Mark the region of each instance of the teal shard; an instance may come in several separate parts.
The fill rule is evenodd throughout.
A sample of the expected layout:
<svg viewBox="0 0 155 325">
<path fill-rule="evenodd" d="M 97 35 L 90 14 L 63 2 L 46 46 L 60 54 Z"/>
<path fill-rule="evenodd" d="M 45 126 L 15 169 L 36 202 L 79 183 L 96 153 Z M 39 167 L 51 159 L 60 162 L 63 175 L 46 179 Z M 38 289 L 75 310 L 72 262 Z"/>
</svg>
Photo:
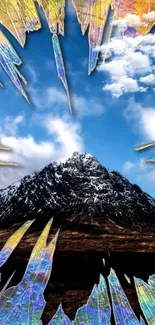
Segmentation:
<svg viewBox="0 0 155 325">
<path fill-rule="evenodd" d="M 69 91 L 67 79 L 66 74 L 64 63 L 60 46 L 60 43 L 57 34 L 53 34 L 52 40 L 54 53 L 55 59 L 57 70 L 58 76 L 59 78 L 62 82 L 66 91 L 67 95 L 68 103 L 71 114 L 72 112 L 71 101 Z"/>
<path fill-rule="evenodd" d="M 102 277 L 104 276 L 100 276 L 99 286 L 95 285 L 86 305 L 79 309 L 72 324 L 75 325 L 101 325 L 99 324 L 110 325 L 111 323 L 111 309 L 108 296 L 106 283 L 104 278 Z"/>
<path fill-rule="evenodd" d="M 155 288 L 155 275 L 153 275 L 149 277 L 148 282 L 149 285 Z"/>
<path fill-rule="evenodd" d="M 146 325 L 146 322 L 142 319 L 144 318 L 140 317 L 140 324 L 142 325 Z"/>
<path fill-rule="evenodd" d="M 28 221 L 23 224 L 25 225 L 23 225 L 15 232 L 13 234 L 7 241 L 2 249 L 1 248 L 0 255 L 0 268 L 4 265 L 12 253 L 19 243 L 26 232 L 32 224 L 34 221 L 33 219 L 32 221 Z"/>
<path fill-rule="evenodd" d="M 109 298 L 112 303 L 115 325 L 155 325 L 155 275 L 150 276 L 147 283 L 140 279 L 134 278 L 139 303 L 145 319 L 140 315 L 140 320 L 138 320 L 130 305 L 128 300 L 113 269 L 111 270 L 107 280 L 109 285 L 107 289 L 106 279 L 100 274 L 99 284 L 94 285 L 92 292 L 86 304 L 78 309 L 74 321 L 71 321 L 65 313 L 61 305 L 59 307 L 56 313 L 48 325 L 111 325 L 111 316 L 112 312 Z M 44 297 L 44 292 L 49 280 L 51 274 L 54 254 L 59 233 L 59 230 L 52 240 L 47 244 L 48 237 L 53 220 L 50 220 L 41 234 L 32 252 L 24 275 L 20 283 L 13 287 L 8 288 L 14 274 L 14 272 L 4 286 L 0 293 L 0 325 L 43 325 L 41 318 L 46 304 Z M 28 221 L 10 237 L 1 251 L 0 257 L 1 265 L 5 263 L 12 252 L 18 244 L 25 233 L 33 221 Z M 130 283 L 130 279 L 125 275 L 126 280 Z"/>
<path fill-rule="evenodd" d="M 47 239 L 51 225 L 52 221 L 51 219 L 40 236 L 33 250 L 26 270 L 22 280 L 17 286 L 9 288 L 5 291 L 0 293 L 0 324 L 3 325 L 36 325 L 42 325 L 41 317 L 46 303 L 43 294 L 51 274 L 53 258 L 54 254 L 59 231 L 47 246 Z"/>
<path fill-rule="evenodd" d="M 131 307 L 127 298 L 119 282 L 114 270 L 112 268 L 110 274 L 108 278 L 110 289 L 111 296 L 112 300 L 113 310 L 114 314 L 115 322 L 116 325 L 124 325 L 122 324 L 131 325 L 139 325 L 140 323 L 137 318 Z"/>
<path fill-rule="evenodd" d="M 29 100 L 26 94 L 22 85 L 21 80 L 26 84 L 26 80 L 25 79 L 20 73 L 16 66 L 20 66 L 22 62 L 15 51 L 12 46 L 3 34 L 1 30 L 0 33 L 0 63 L 3 68 L 10 78 L 14 84 L 20 92 L 25 98 L 29 103 Z"/>
<path fill-rule="evenodd" d="M 155 285 L 151 285 L 154 284 L 154 275 L 152 279 L 148 280 L 150 284 L 145 283 L 144 281 L 138 278 L 135 278 L 135 284 L 139 302 L 142 310 L 148 323 L 148 325 L 154 325 L 155 323 Z M 153 279 L 153 282 L 152 280 Z"/>
<path fill-rule="evenodd" d="M 48 325 L 70 325 L 72 324 L 68 317 L 65 314 L 63 310 L 62 305 L 60 305 L 55 315 L 49 323 Z"/>
</svg>

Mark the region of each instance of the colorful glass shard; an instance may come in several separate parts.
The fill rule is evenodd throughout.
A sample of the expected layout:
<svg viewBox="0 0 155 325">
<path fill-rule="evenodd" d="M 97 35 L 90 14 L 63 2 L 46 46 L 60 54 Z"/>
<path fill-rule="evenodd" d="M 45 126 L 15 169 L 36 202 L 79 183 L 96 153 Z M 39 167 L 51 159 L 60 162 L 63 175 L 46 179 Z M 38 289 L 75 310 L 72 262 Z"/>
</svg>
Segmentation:
<svg viewBox="0 0 155 325">
<path fill-rule="evenodd" d="M 86 305 L 79 309 L 77 312 L 73 325 L 85 324 L 96 325 L 101 324 L 110 325 L 111 323 L 111 309 L 107 291 L 107 288 L 105 280 L 102 275 L 100 277 L 99 286 L 95 285 Z"/>
<path fill-rule="evenodd" d="M 47 244 L 47 240 L 52 223 L 52 220 L 50 220 L 40 236 L 33 250 L 22 281 L 16 286 L 6 289 L 8 286 L 14 274 L 13 273 L 3 288 L 0 293 L 0 324 L 5 325 L 11 324 L 22 325 L 28 325 L 33 324 L 42 325 L 41 317 L 46 303 L 43 295 L 51 274 L 53 259 L 57 241 L 59 234 L 59 230 L 49 244 Z M 140 322 L 136 317 L 122 288 L 116 275 L 113 269 L 111 271 L 108 280 L 110 290 L 110 294 L 107 290 L 106 282 L 102 275 L 100 277 L 99 285 L 95 285 L 86 305 L 78 309 L 74 321 L 70 321 L 68 317 L 65 314 L 61 305 L 59 307 L 56 313 L 48 325 L 92 325 L 111 324 L 111 308 L 109 300 L 109 293 L 111 296 L 115 325 L 120 325 L 124 324 L 133 325 L 146 325 L 144 320 L 140 315 Z M 155 275 L 153 275 L 148 279 L 148 284 L 140 279 L 135 279 L 136 288 L 139 301 L 142 310 L 149 325 L 155 325 L 155 311 L 154 307 L 155 297 Z M 1 266 L 6 262 L 8 257 L 21 239 L 24 232 L 31 225 L 32 221 L 29 221 L 22 226 L 8 241 L 2 251 L 1 261 Z M 9 253 L 5 254 L 6 252 L 11 246 Z M 3 254 L 5 258 L 2 258 Z"/>
<path fill-rule="evenodd" d="M 59 233 L 59 231 L 55 236 L 51 242 L 47 246 L 47 240 L 52 222 L 52 220 L 50 220 L 42 233 L 39 238 L 33 250 L 26 270 L 22 280 L 16 287 L 12 287 L 8 289 L 4 292 L 0 293 L 0 324 L 6 325 L 10 324 L 25 325 L 35 324 L 40 325 L 43 323 L 40 319 L 45 306 L 45 301 L 43 295 L 45 289 L 49 279 L 51 273 L 53 257 Z"/>
<path fill-rule="evenodd" d="M 138 151 L 146 149 L 155 145 L 155 142 L 153 142 L 139 146 L 135 148 L 135 151 Z"/>
<path fill-rule="evenodd" d="M 0 150 L 8 151 L 12 151 L 10 150 L 12 149 L 6 146 L 1 144 L 0 146 Z"/>
<path fill-rule="evenodd" d="M 155 161 L 155 157 L 151 157 L 153 158 L 149 158 L 145 159 L 145 162 L 149 162 L 152 163 L 150 162 L 154 163 Z"/>
<path fill-rule="evenodd" d="M 115 273 L 113 269 L 112 269 L 108 278 L 112 300 L 113 309 L 114 313 L 115 321 L 116 325 L 126 324 L 131 325 L 139 325 L 140 323 L 137 318 L 133 311 L 125 294 L 121 286 Z"/>
<path fill-rule="evenodd" d="M 76 11 L 77 17 L 78 20 L 81 25 L 82 33 L 84 34 L 89 25 L 89 65 L 88 72 L 89 74 L 95 69 L 97 62 L 99 52 L 96 48 L 101 45 L 104 30 L 107 17 L 111 3 L 111 0 L 96 0 L 92 1 L 86 0 L 88 1 L 82 0 L 71 0 L 73 1 L 73 5 Z"/>
<path fill-rule="evenodd" d="M 28 101 L 29 101 L 27 96 L 23 88 L 22 84 L 20 80 L 21 75 L 20 74 L 16 67 L 16 64 L 18 67 L 22 63 L 12 46 L 2 32 L 1 30 L 0 32 L 0 63 L 3 68 L 10 78 L 14 84 L 20 92 L 26 99 Z M 26 82 L 22 75 L 22 82 L 23 80 L 26 84 Z"/>
<path fill-rule="evenodd" d="M 138 151 L 146 149 L 151 147 L 155 145 L 155 142 L 150 143 L 146 144 L 136 147 L 135 150 L 136 151 Z M 152 163 L 150 162 L 154 163 L 155 161 L 155 157 L 153 157 L 145 159 L 145 162 Z"/>
<path fill-rule="evenodd" d="M 20 1 L 16 0 L 1 0 L 0 5 L 0 23 L 8 29 L 14 36 L 23 47 L 25 44 L 26 36 L 26 32 L 28 31 L 32 31 L 37 30 L 41 27 L 39 19 L 34 2 L 33 0 L 24 0 Z"/>
<path fill-rule="evenodd" d="M 15 163 L 10 162 L 0 161 L 0 166 L 10 166 L 19 167 L 19 165 Z M 0 151 L 11 151 L 11 149 L 3 145 L 0 145 Z"/>
<path fill-rule="evenodd" d="M 65 0 L 52 0 L 54 1 L 46 0 L 37 0 L 37 1 L 42 8 L 43 10 L 51 32 L 55 34 L 55 33 L 59 34 L 64 35 L 64 27 L 65 9 Z"/>
<path fill-rule="evenodd" d="M 89 26 L 89 31 L 88 35 L 89 41 L 89 65 L 88 72 L 89 74 L 95 69 L 97 62 L 99 52 L 99 48 L 103 38 L 103 42 L 107 42 L 110 38 L 114 27 L 112 22 L 115 20 L 125 20 L 127 25 L 125 30 L 123 31 L 124 35 L 135 37 L 135 36 L 147 34 L 151 29 L 155 22 L 155 17 L 154 13 L 155 9 L 155 0 L 150 1 L 140 0 L 123 1 L 111 0 L 72 0 L 72 3 L 76 11 L 78 21 L 81 24 L 82 34 L 84 34 Z M 35 3 L 38 3 L 42 8 L 49 26 L 51 32 L 55 34 L 60 34 L 64 35 L 65 0 L 20 0 L 2 0 L 0 4 L 0 21 L 16 38 L 23 47 L 26 40 L 26 32 L 33 31 L 40 29 L 41 27 L 39 16 L 36 9 Z M 10 58 L 6 57 L 0 60 L 5 62 L 1 63 L 18 89 L 26 99 L 28 99 L 25 93 L 18 77 L 22 78 L 19 72 L 15 67 L 15 64 L 19 65 L 21 62 L 18 57 L 18 62 L 10 62 Z M 65 71 L 59 42 L 56 38 L 53 40 L 55 49 L 57 66 L 59 78 L 61 78 L 67 92 L 69 105 L 71 111 L 71 107 L 66 76 L 62 76 L 62 70 Z M 6 43 L 6 40 L 1 40 L 2 36 L 0 38 L 0 43 Z M 10 49 L 13 51 L 11 45 L 9 44 Z M 133 34 L 133 28 L 135 31 Z"/>
<path fill-rule="evenodd" d="M 72 325 L 71 321 L 69 319 L 65 314 L 63 310 L 63 309 L 61 304 L 58 308 L 58 309 L 56 313 L 52 319 L 49 323 L 48 325 Z"/>
<path fill-rule="evenodd" d="M 145 283 L 143 280 L 136 278 L 135 277 L 135 282 L 136 290 L 138 295 L 138 299 L 142 310 L 149 325 L 154 325 L 155 323 L 155 287 L 150 284 Z"/>
<path fill-rule="evenodd" d="M 72 112 L 71 101 L 69 93 L 68 85 L 66 75 L 63 59 L 60 46 L 59 40 L 57 35 L 55 33 L 52 38 L 54 53 L 56 64 L 57 68 L 58 76 L 62 82 L 65 88 L 67 94 L 68 102 L 70 110 L 71 114 Z"/>
<path fill-rule="evenodd" d="M 17 246 L 26 232 L 27 231 L 34 221 L 33 219 L 32 221 L 28 221 L 23 225 L 15 232 L 14 233 L 8 240 L 0 252 L 0 268 L 7 261 L 9 257 Z"/>
</svg>

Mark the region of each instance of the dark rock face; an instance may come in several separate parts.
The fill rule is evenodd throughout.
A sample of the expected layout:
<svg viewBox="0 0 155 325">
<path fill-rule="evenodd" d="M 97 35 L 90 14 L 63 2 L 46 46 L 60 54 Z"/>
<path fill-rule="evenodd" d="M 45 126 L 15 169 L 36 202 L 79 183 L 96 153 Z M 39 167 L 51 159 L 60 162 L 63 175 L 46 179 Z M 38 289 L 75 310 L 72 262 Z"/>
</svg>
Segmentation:
<svg viewBox="0 0 155 325">
<path fill-rule="evenodd" d="M 40 222 L 52 216 L 55 216 L 55 220 L 66 221 L 68 220 L 76 223 L 94 225 L 104 224 L 109 221 L 122 226 L 129 226 L 136 229 L 145 225 L 155 225 L 155 200 L 141 190 L 137 185 L 133 185 L 125 178 L 117 172 L 109 170 L 103 167 L 95 158 L 88 154 L 84 154 L 74 153 L 73 156 L 64 163 L 53 163 L 47 166 L 41 171 L 25 177 L 20 181 L 10 186 L 4 190 L 0 190 L 0 225 L 13 224 L 17 222 L 21 222 L 35 217 Z"/>
<path fill-rule="evenodd" d="M 85 304 L 95 283 L 98 283 L 100 272 L 106 277 L 109 273 L 110 267 L 114 268 L 128 297 L 132 307 L 139 317 L 140 310 L 133 282 L 133 276 L 139 277 L 146 281 L 148 276 L 155 273 L 154 263 L 155 253 L 155 200 L 141 190 L 137 185 L 133 185 L 125 178 L 117 172 L 108 170 L 101 165 L 95 158 L 87 154 L 74 153 L 72 157 L 64 163 L 57 164 L 53 163 L 46 167 L 41 171 L 28 176 L 4 190 L 0 190 L 0 250 L 6 241 L 18 227 L 17 223 L 23 223 L 27 220 L 32 218 L 36 220 L 1 270 L 2 276 L 0 290 L 13 272 L 17 270 L 11 282 L 11 286 L 16 285 L 21 280 L 33 248 L 48 219 L 55 215 L 55 221 L 62 225 L 54 259 L 52 274 L 45 292 L 45 296 L 47 303 L 43 316 L 43 324 L 47 324 L 56 311 L 61 302 L 65 312 L 73 320 L 78 308 Z M 53 237 L 58 228 L 56 223 L 52 227 L 49 240 Z M 132 281 L 130 286 L 124 277 L 124 273 L 128 275 Z M 106 261 L 107 266 L 103 267 L 103 257 Z M 14 226 L 14 230 L 8 226 Z"/>
</svg>

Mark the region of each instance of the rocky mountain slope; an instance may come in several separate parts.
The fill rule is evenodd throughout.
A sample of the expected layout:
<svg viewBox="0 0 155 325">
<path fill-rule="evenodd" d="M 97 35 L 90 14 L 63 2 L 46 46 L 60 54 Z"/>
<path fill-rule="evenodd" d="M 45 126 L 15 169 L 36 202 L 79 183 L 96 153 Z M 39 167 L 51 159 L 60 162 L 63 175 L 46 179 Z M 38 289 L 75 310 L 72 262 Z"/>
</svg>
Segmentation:
<svg viewBox="0 0 155 325">
<path fill-rule="evenodd" d="M 28 219 L 32 218 L 36 220 L 6 263 L 1 269 L 1 277 L 0 290 L 4 286 L 11 274 L 17 269 L 10 286 L 17 285 L 21 280 L 26 268 L 29 257 L 43 227 L 49 218 L 55 215 L 55 226 L 52 227 L 49 237 L 49 241 L 57 229 L 56 221 L 62 225 L 53 264 L 53 270 L 45 294 L 47 304 L 43 317 L 43 324 L 47 324 L 56 311 L 61 302 L 65 312 L 73 320 L 77 309 L 86 303 L 94 284 L 98 282 L 99 274 L 108 275 L 111 267 L 115 269 L 117 274 L 134 310 L 139 317 L 140 310 L 133 282 L 133 275 L 147 281 L 148 276 L 155 273 L 154 265 L 155 251 L 155 200 L 145 193 L 136 185 L 132 185 L 128 180 L 118 173 L 105 168 L 93 157 L 87 154 L 74 153 L 72 157 L 65 162 L 58 164 L 54 163 L 47 166 L 39 172 L 26 177 L 4 190 L 0 190 L 0 250 L 6 241 L 18 227 L 17 222 L 22 223 Z M 124 274 L 128 275 L 132 281 L 131 286 L 125 279 Z M 103 257 L 106 261 L 107 266 L 103 267 Z M 9 223 L 16 228 L 9 227 Z"/>
<path fill-rule="evenodd" d="M 75 222 L 78 224 L 87 224 L 90 226 L 104 224 L 108 222 L 122 226 L 129 226 L 134 228 L 145 225 L 155 225 L 155 200 L 141 190 L 138 185 L 133 185 L 125 178 L 117 172 L 104 168 L 95 158 L 88 154 L 74 153 L 72 157 L 63 163 L 52 163 L 39 172 L 30 175 L 25 177 L 20 181 L 10 186 L 6 189 L 0 191 L 0 225 L 13 224 L 17 222 L 22 222 L 28 219 L 35 218 L 40 222 L 52 216 L 55 216 L 55 220 Z"/>
</svg>

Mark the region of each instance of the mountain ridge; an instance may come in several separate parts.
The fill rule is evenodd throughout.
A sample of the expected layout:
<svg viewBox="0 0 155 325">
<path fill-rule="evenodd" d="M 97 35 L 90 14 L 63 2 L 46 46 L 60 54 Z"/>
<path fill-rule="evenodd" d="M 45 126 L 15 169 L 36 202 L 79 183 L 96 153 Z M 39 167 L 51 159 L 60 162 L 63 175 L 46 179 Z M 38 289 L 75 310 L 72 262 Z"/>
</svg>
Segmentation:
<svg viewBox="0 0 155 325">
<path fill-rule="evenodd" d="M 33 173 L 24 177 L 24 178 L 5 189 L 0 191 L 0 225 L 7 224 L 13 224 L 17 222 L 23 222 L 28 219 L 35 218 L 41 221 L 52 216 L 56 218 L 64 221 L 68 220 L 74 222 L 88 224 L 102 224 L 110 221 L 121 226 L 134 227 L 146 225 L 155 225 L 155 200 L 148 194 L 142 191 L 138 185 L 132 184 L 123 176 L 118 172 L 106 168 L 99 163 L 96 158 L 87 153 L 83 154 L 76 152 L 67 161 L 59 163 L 52 163 L 44 167 L 41 171 Z"/>
</svg>

